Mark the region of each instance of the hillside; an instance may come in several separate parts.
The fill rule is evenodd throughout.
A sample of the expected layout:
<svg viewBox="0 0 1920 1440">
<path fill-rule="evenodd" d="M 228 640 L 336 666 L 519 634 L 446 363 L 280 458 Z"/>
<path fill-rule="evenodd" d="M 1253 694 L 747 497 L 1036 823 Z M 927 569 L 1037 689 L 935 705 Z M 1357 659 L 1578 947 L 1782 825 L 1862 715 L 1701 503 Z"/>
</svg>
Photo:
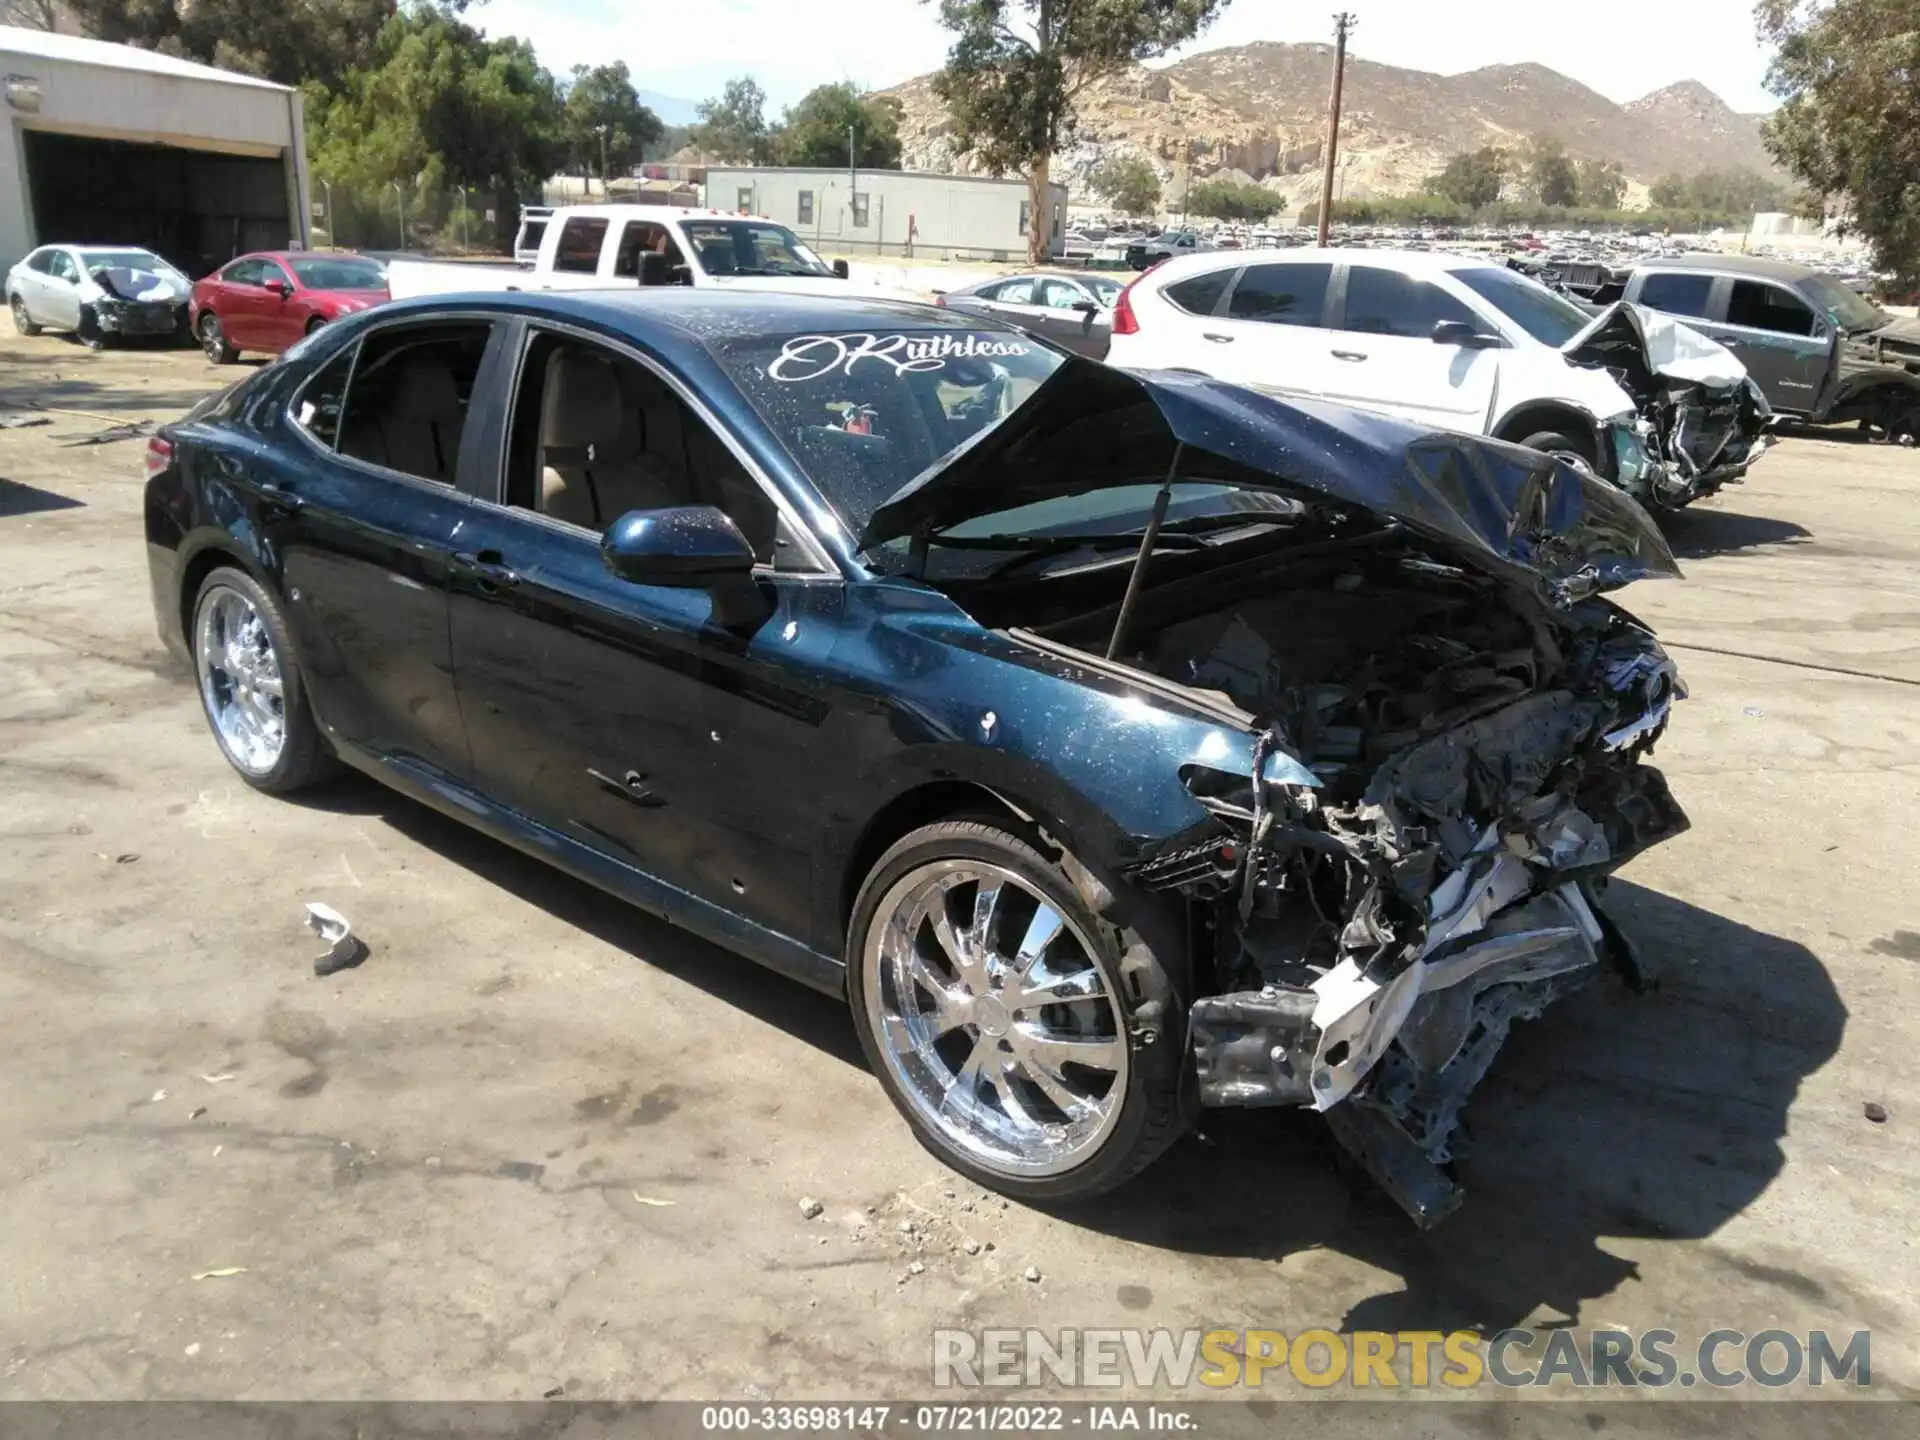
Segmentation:
<svg viewBox="0 0 1920 1440">
<path fill-rule="evenodd" d="M 1557 136 L 1575 157 L 1618 161 L 1641 197 L 1647 184 L 1664 173 L 1736 168 L 1772 172 L 1755 117 L 1739 115 L 1705 87 L 1689 80 L 1622 106 L 1543 65 L 1496 66 L 1450 76 L 1388 66 L 1349 56 L 1343 122 L 1343 193 L 1354 198 L 1412 193 L 1454 153 L 1488 144 L 1516 146 L 1542 134 Z M 1332 62 L 1331 46 L 1261 43 L 1204 52 L 1157 70 L 1135 69 L 1095 85 L 1082 98 L 1079 132 L 1055 173 L 1081 196 L 1087 171 L 1110 153 L 1144 153 L 1176 187 L 1190 168 L 1195 179 L 1219 173 L 1265 182 L 1293 206 L 1317 194 L 1324 115 Z M 889 91 L 901 102 L 905 165 L 917 169 L 970 169 L 953 153 L 945 110 L 932 93 L 928 76 Z"/>
</svg>

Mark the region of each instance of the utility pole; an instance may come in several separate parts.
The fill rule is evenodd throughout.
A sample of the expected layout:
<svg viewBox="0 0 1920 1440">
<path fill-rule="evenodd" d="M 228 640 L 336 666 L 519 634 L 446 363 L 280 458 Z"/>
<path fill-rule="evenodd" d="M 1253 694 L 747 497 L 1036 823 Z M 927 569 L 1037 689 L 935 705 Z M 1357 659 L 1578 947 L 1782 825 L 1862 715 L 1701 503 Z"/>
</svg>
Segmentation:
<svg viewBox="0 0 1920 1440">
<path fill-rule="evenodd" d="M 1318 219 L 1318 244 L 1322 247 L 1328 246 L 1335 180 L 1335 172 L 1347 38 L 1358 21 L 1352 13 L 1343 11 L 1336 14 L 1336 45 L 1325 152 L 1325 161 Z"/>
</svg>

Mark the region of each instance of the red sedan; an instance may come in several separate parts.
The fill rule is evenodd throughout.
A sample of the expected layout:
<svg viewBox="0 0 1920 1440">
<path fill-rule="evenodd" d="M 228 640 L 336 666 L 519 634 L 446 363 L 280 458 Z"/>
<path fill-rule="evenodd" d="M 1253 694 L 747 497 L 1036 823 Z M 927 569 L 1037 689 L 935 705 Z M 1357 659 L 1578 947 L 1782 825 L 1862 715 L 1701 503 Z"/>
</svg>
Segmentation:
<svg viewBox="0 0 1920 1440">
<path fill-rule="evenodd" d="M 379 261 L 357 255 L 304 252 L 277 252 L 243 255 L 193 285 L 191 303 L 193 331 L 212 363 L 232 363 L 244 350 L 278 354 L 322 324 L 389 299 L 385 268 Z"/>
</svg>

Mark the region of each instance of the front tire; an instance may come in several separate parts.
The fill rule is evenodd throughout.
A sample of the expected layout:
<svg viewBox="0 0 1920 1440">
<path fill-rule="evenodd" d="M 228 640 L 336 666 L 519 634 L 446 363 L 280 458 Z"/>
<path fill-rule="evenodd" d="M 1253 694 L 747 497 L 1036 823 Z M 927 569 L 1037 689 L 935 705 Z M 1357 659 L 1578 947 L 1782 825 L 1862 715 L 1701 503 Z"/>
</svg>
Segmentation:
<svg viewBox="0 0 1920 1440">
<path fill-rule="evenodd" d="M 229 343 L 218 316 L 209 310 L 201 316 L 197 332 L 201 347 L 211 363 L 217 365 L 233 364 L 239 357 L 240 351 Z"/>
<path fill-rule="evenodd" d="M 1590 473 L 1594 473 L 1594 458 L 1589 444 L 1564 431 L 1541 431 L 1529 436 L 1519 442 L 1523 446 L 1575 462 L 1582 469 Z"/>
<path fill-rule="evenodd" d="M 82 307 L 76 332 L 77 336 L 89 351 L 98 353 L 108 347 L 106 337 L 99 324 L 97 314 L 91 305 Z"/>
<path fill-rule="evenodd" d="M 1174 974 L 1184 959 L 1184 932 L 1176 914 L 1143 896 L 1118 896 L 1071 855 L 1010 818 L 935 823 L 906 835 L 878 860 L 856 897 L 847 943 L 848 991 L 855 1024 L 872 1068 L 918 1138 L 942 1163 L 982 1185 L 1028 1201 L 1071 1201 L 1098 1195 L 1128 1180 L 1163 1152 L 1186 1126 L 1179 1086 L 1186 1034 Z"/>
<path fill-rule="evenodd" d="M 237 568 L 221 567 L 205 577 L 195 602 L 191 638 L 196 676 L 204 715 L 227 760 L 248 784 L 267 793 L 288 793 L 324 779 L 336 764 L 312 716 L 283 615 L 273 595 Z"/>
<path fill-rule="evenodd" d="M 17 294 L 10 298 L 10 311 L 16 331 L 23 336 L 31 338 L 41 334 L 42 327 L 31 319 L 23 298 Z"/>
</svg>

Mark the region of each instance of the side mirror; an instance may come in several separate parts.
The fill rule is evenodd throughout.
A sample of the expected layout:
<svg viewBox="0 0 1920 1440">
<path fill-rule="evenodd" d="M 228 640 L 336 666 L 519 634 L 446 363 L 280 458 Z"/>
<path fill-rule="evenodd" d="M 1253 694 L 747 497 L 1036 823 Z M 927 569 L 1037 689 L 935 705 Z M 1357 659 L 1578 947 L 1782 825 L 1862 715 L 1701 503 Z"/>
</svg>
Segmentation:
<svg viewBox="0 0 1920 1440">
<path fill-rule="evenodd" d="M 1480 333 L 1470 322 L 1442 320 L 1436 323 L 1432 335 L 1433 343 L 1473 349 L 1495 348 L 1502 343 L 1497 336 Z"/>
<path fill-rule="evenodd" d="M 600 545 L 603 561 L 611 573 L 631 583 L 686 588 L 703 588 L 726 579 L 751 575 L 756 560 L 752 548 L 734 523 L 719 509 L 709 506 L 683 506 L 625 513 L 606 529 Z"/>
<path fill-rule="evenodd" d="M 1099 308 L 1095 301 L 1084 299 L 1074 302 L 1071 308 L 1077 312 L 1089 315 L 1096 313 Z"/>
<path fill-rule="evenodd" d="M 848 261 L 843 258 L 837 258 L 830 264 L 835 277 L 848 280 L 850 273 Z"/>
<path fill-rule="evenodd" d="M 284 280 L 277 278 L 270 278 L 262 282 L 262 288 L 268 292 L 284 299 L 289 293 L 289 287 Z"/>
</svg>

